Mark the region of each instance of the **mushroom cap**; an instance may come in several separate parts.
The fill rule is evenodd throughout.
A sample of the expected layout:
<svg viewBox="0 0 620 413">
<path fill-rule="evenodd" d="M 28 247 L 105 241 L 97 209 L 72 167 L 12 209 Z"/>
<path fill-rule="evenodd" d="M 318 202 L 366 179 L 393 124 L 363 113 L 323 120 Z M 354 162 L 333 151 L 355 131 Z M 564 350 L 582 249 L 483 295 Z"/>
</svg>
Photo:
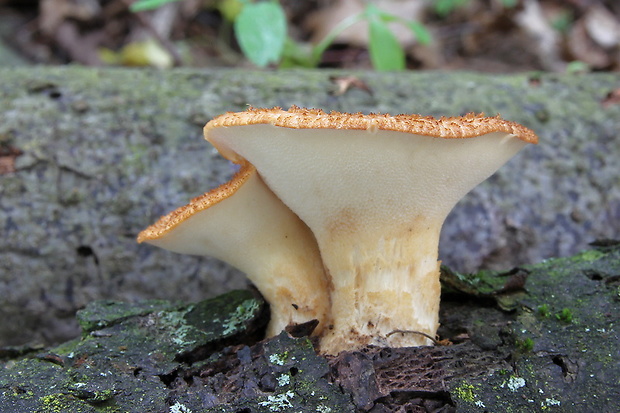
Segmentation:
<svg viewBox="0 0 620 413">
<path fill-rule="evenodd" d="M 464 116 L 434 118 L 415 114 L 408 115 L 402 114 L 394 116 L 387 114 L 379 114 L 345 113 L 333 111 L 329 113 L 319 109 L 308 109 L 293 106 L 287 111 L 279 107 L 269 108 L 251 108 L 242 112 L 228 112 L 214 118 L 205 125 L 204 132 L 206 139 L 216 146 L 224 157 L 231 160 L 239 159 L 238 155 L 233 152 L 227 151 L 225 146 L 221 146 L 210 138 L 212 130 L 222 127 L 254 125 L 263 124 L 293 129 L 321 129 L 374 130 L 381 130 L 398 132 L 449 139 L 463 139 L 470 138 L 493 132 L 502 132 L 513 135 L 525 142 L 534 144 L 538 143 L 538 137 L 533 131 L 517 123 L 502 119 L 499 115 L 494 117 L 487 117 L 482 114 L 470 113 Z"/>
<path fill-rule="evenodd" d="M 227 262 L 249 275 L 256 272 L 256 268 L 272 262 L 301 259 L 309 245 L 313 245 L 315 241 L 305 225 L 265 186 L 253 165 L 245 161 L 239 170 L 229 181 L 210 191 L 193 199 L 188 204 L 169 213 L 141 232 L 137 238 L 137 242 L 146 242 L 178 253 L 211 256 Z"/>
<path fill-rule="evenodd" d="M 235 175 L 227 182 L 202 195 L 194 198 L 186 205 L 174 210 L 162 217 L 156 222 L 139 233 L 137 237 L 137 243 L 145 242 L 160 246 L 175 252 L 198 255 L 205 255 L 205 250 L 198 244 L 193 236 L 188 236 L 191 227 L 186 228 L 187 220 L 193 216 L 213 206 L 230 197 L 256 173 L 256 169 L 249 162 L 244 162 Z M 183 223 L 186 223 L 181 229 L 173 235 L 173 230 L 177 229 Z"/>
<path fill-rule="evenodd" d="M 386 220 L 402 224 L 404 216 L 430 215 L 442 220 L 460 198 L 472 188 L 489 176 L 528 143 L 537 143 L 538 139 L 534 132 L 524 126 L 499 118 L 470 114 L 465 116 L 435 118 L 416 115 L 352 114 L 293 108 L 287 111 L 280 109 L 253 109 L 243 112 L 223 114 L 210 121 L 204 128 L 205 136 L 225 157 L 236 162 L 247 160 L 256 166 L 259 173 L 276 195 L 307 223 L 316 235 L 328 227 L 351 226 L 361 216 L 365 217 L 363 222 L 356 222 L 358 226 L 384 227 Z"/>
</svg>

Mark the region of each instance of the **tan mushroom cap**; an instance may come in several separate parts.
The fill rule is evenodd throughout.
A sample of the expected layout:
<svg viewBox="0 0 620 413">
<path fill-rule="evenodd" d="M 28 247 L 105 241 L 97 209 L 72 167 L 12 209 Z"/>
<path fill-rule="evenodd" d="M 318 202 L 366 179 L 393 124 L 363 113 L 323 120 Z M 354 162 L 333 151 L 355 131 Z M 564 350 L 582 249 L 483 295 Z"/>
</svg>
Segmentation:
<svg viewBox="0 0 620 413">
<path fill-rule="evenodd" d="M 308 109 L 292 106 L 288 111 L 278 107 L 266 109 L 260 108 L 251 108 L 243 112 L 228 112 L 216 117 L 205 125 L 204 132 L 207 137 L 210 131 L 216 128 L 223 127 L 263 124 L 295 129 L 336 129 L 359 130 L 382 130 L 437 137 L 445 139 L 463 139 L 470 138 L 493 132 L 502 132 L 512 135 L 525 142 L 534 144 L 538 143 L 538 137 L 533 131 L 520 124 L 502 119 L 499 115 L 494 117 L 487 117 L 482 114 L 475 114 L 471 113 L 464 116 L 435 118 L 430 116 L 412 115 L 366 114 L 358 113 L 352 114 L 333 111 L 329 113 L 319 109 Z M 237 159 L 236 154 L 222 153 L 227 159 Z"/>
<path fill-rule="evenodd" d="M 287 111 L 280 109 L 250 109 L 244 112 L 223 114 L 210 121 L 204 128 L 205 138 L 213 144 L 224 157 L 235 162 L 249 161 L 255 166 L 267 185 L 290 208 L 318 235 L 317 222 L 329 218 L 340 227 L 344 217 L 351 221 L 351 209 L 368 211 L 359 224 L 384 226 L 383 216 L 397 217 L 415 212 L 433 211 L 441 220 L 462 196 L 495 171 L 528 143 L 537 143 L 538 139 L 534 132 L 524 126 L 499 118 L 470 114 L 465 116 L 435 118 L 416 115 L 351 114 L 293 107 Z M 412 196 L 403 198 L 405 191 Z"/>
<path fill-rule="evenodd" d="M 474 187 L 493 173 L 528 143 L 537 143 L 538 138 L 529 128 L 498 118 L 472 114 L 460 117 L 433 118 L 416 115 L 351 114 L 294 108 L 287 111 L 277 108 L 223 114 L 210 121 L 204 128 L 205 136 L 225 157 L 236 162 L 250 161 L 267 185 L 314 233 L 333 288 L 331 297 L 333 326 L 321 340 L 322 352 L 332 353 L 369 344 L 397 346 L 419 345 L 429 343 L 422 335 L 389 334 L 396 330 L 415 330 L 433 336 L 438 326 L 439 284 L 438 240 L 443 221 L 456 202 Z"/>
<path fill-rule="evenodd" d="M 326 279 L 315 239 L 305 224 L 282 203 L 265 185 L 252 165 L 245 162 L 231 180 L 207 193 L 191 200 L 189 204 L 179 208 L 164 216 L 137 236 L 138 242 L 146 242 L 179 253 L 211 256 L 227 262 L 245 273 L 263 295 L 271 307 L 271 319 L 267 333 L 268 337 L 277 334 L 291 323 L 301 323 L 315 319 L 320 321 L 315 333 L 319 333 L 328 322 L 329 298 Z"/>
<path fill-rule="evenodd" d="M 173 230 L 179 225 L 197 213 L 206 209 L 230 197 L 251 177 L 256 173 L 256 169 L 250 164 L 246 162 L 229 181 L 219 186 L 204 194 L 194 198 L 186 205 L 172 211 L 166 215 L 161 217 L 158 221 L 145 229 L 138 234 L 137 239 L 138 243 L 153 241 L 161 238 Z M 201 253 L 196 254 L 201 255 Z"/>
</svg>

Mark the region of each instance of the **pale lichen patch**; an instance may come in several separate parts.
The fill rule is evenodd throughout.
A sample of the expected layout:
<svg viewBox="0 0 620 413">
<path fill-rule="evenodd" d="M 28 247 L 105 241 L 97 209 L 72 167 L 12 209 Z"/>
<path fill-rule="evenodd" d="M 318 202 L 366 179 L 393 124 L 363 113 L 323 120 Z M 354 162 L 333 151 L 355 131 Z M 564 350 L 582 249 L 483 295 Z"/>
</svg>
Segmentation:
<svg viewBox="0 0 620 413">
<path fill-rule="evenodd" d="M 291 399 L 296 395 L 290 390 L 285 393 L 280 394 L 276 395 L 269 395 L 266 401 L 262 401 L 258 403 L 261 406 L 268 407 L 270 411 L 275 412 L 285 411 L 286 409 L 294 407 L 292 406 Z"/>
</svg>

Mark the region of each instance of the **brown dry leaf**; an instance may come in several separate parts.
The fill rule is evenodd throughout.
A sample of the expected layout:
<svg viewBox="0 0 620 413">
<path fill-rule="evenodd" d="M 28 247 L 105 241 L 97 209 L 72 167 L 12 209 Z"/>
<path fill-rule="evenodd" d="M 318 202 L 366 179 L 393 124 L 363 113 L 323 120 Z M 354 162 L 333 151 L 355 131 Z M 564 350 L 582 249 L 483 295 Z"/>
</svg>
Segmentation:
<svg viewBox="0 0 620 413">
<path fill-rule="evenodd" d="M 531 40 L 531 44 L 536 53 L 537 57 L 546 70 L 558 71 L 563 69 L 562 59 L 560 57 L 559 44 L 560 46 L 560 37 L 558 33 L 552 26 L 549 19 L 546 16 L 546 12 L 537 0 L 526 0 L 523 4 L 523 9 L 517 13 L 515 20 L 516 24 L 528 35 Z"/>
<path fill-rule="evenodd" d="M 101 64 L 96 48 L 102 40 L 104 36 L 104 32 L 99 30 L 83 33 L 79 29 L 78 25 L 70 20 L 66 20 L 61 23 L 56 30 L 54 37 L 57 43 L 70 57 L 73 61 L 92 66 L 97 66 Z"/>
<path fill-rule="evenodd" d="M 591 7 L 587 11 L 573 26 L 569 34 L 567 43 L 569 51 L 574 59 L 584 62 L 594 69 L 605 69 L 620 64 L 620 55 L 617 53 L 620 46 L 620 21 L 608 9 L 600 5 Z"/>
<path fill-rule="evenodd" d="M 524 290 L 530 271 L 519 267 L 500 275 L 509 276 L 508 280 L 504 283 L 504 286 L 496 293 L 507 293 Z"/>
<path fill-rule="evenodd" d="M 436 345 L 441 346 L 450 346 L 454 344 L 448 339 L 443 339 L 441 340 L 437 340 Z"/>
<path fill-rule="evenodd" d="M 304 26 L 313 33 L 311 39 L 312 43 L 317 43 L 324 39 L 333 29 L 345 19 L 363 11 L 366 6 L 366 2 L 361 0 L 337 0 L 328 7 L 319 10 L 308 17 L 305 22 Z M 400 17 L 407 20 L 422 21 L 424 13 L 428 6 L 427 2 L 423 0 L 375 0 L 372 5 L 383 11 Z M 367 22 L 363 21 L 352 26 L 337 36 L 335 42 L 360 47 L 367 47 L 369 40 Z M 410 29 L 399 23 L 392 23 L 388 25 L 402 46 L 407 47 L 416 44 L 416 40 Z"/>
<path fill-rule="evenodd" d="M 10 146 L 4 148 L 0 147 L 0 175 L 4 175 L 7 174 L 16 172 L 15 165 L 15 159 L 19 156 L 23 154 L 23 152 L 17 148 Z"/>
<path fill-rule="evenodd" d="M 620 87 L 609 92 L 605 98 L 601 103 L 601 105 L 605 108 L 609 107 L 610 106 L 620 104 Z"/>
<path fill-rule="evenodd" d="M 585 63 L 590 67 L 594 69 L 608 67 L 611 63 L 610 55 L 601 47 L 594 42 L 588 35 L 585 20 L 580 18 L 573 26 L 568 36 L 568 49 L 574 59 Z"/>
<path fill-rule="evenodd" d="M 0 156 L 0 175 L 3 175 L 15 172 L 15 166 L 14 164 L 15 158 L 10 156 Z"/>
<path fill-rule="evenodd" d="M 593 41 L 599 46 L 605 49 L 610 49 L 616 47 L 620 44 L 620 22 L 617 17 L 612 14 L 608 9 L 601 5 L 596 5 L 589 8 L 586 14 L 583 18 L 586 32 L 592 41 Z"/>
<path fill-rule="evenodd" d="M 65 20 L 70 19 L 80 21 L 87 21 L 92 19 L 99 15 L 101 10 L 98 0 L 41 0 L 40 5 L 39 26 L 43 33 L 48 34 L 53 34 L 56 30 Z"/>
<path fill-rule="evenodd" d="M 349 89 L 353 88 L 357 88 L 362 90 L 372 95 L 373 93 L 369 86 L 362 80 L 355 76 L 334 76 L 329 79 L 336 85 L 336 89 L 333 93 L 334 96 L 341 96 L 345 94 Z"/>
</svg>

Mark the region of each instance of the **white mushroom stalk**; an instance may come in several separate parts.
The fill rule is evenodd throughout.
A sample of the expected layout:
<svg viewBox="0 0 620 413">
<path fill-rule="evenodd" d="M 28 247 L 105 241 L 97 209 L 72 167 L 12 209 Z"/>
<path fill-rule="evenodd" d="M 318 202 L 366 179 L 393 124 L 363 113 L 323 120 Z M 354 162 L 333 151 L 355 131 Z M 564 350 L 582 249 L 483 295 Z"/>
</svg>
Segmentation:
<svg viewBox="0 0 620 413">
<path fill-rule="evenodd" d="M 267 337 L 279 334 L 288 324 L 297 324 L 316 319 L 320 321 L 314 333 L 318 335 L 329 322 L 330 303 L 327 283 L 317 245 L 313 235 L 304 223 L 283 204 L 265 185 L 251 164 L 243 161 L 241 169 L 229 182 L 193 200 L 189 204 L 170 213 L 139 234 L 137 242 L 145 242 L 179 253 L 211 256 L 225 261 L 246 273 L 270 305 L 271 319 L 267 329 Z"/>
<path fill-rule="evenodd" d="M 477 115 L 436 119 L 428 117 L 350 114 L 293 108 L 288 111 L 279 109 L 252 109 L 245 112 L 223 114 L 205 125 L 205 137 L 227 158 L 237 162 L 249 161 L 255 166 L 267 185 L 313 232 L 333 288 L 331 294 L 333 327 L 324 333 L 320 343 L 322 352 L 332 354 L 370 344 L 399 347 L 430 344 L 428 338 L 414 332 L 436 336 L 440 295 L 438 249 L 439 234 L 446 216 L 460 198 L 493 173 L 528 143 L 537 143 L 537 136 L 525 127 L 496 117 L 488 118 Z"/>
</svg>

